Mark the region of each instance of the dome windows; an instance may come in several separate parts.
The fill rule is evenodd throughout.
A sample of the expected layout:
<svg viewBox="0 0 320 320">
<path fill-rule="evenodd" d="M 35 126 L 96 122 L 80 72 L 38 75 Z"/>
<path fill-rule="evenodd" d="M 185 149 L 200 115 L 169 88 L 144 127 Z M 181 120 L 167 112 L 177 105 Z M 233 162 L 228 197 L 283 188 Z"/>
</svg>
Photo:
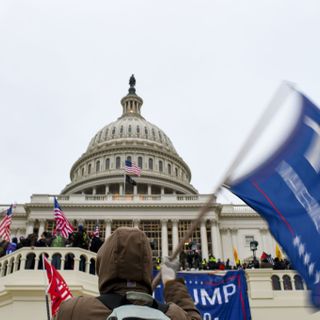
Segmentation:
<svg viewBox="0 0 320 320">
<path fill-rule="evenodd" d="M 177 178 L 178 176 L 178 168 L 175 168 L 175 174 Z"/>
<path fill-rule="evenodd" d="M 131 162 L 132 161 L 132 157 L 131 156 L 127 156 L 127 160 Z"/>
<path fill-rule="evenodd" d="M 88 166 L 88 174 L 91 174 L 91 170 L 92 166 L 90 163 Z"/>
<path fill-rule="evenodd" d="M 112 137 L 114 137 L 116 130 L 115 126 L 114 128 L 113 126 L 112 133 Z"/>
<path fill-rule="evenodd" d="M 159 172 L 163 172 L 163 164 L 162 160 L 159 160 Z"/>
<path fill-rule="evenodd" d="M 84 166 L 81 170 L 81 176 L 84 176 L 85 171 Z"/>
<path fill-rule="evenodd" d="M 96 168 L 96 172 L 97 174 L 100 170 L 100 160 L 98 160 L 97 162 L 96 160 L 96 165 L 95 170 Z"/>
<path fill-rule="evenodd" d="M 152 134 L 154 141 L 155 139 L 155 131 L 152 127 Z"/>
<path fill-rule="evenodd" d="M 130 125 L 129 124 L 128 131 L 129 136 L 131 136 L 132 132 L 132 126 Z"/>
<path fill-rule="evenodd" d="M 149 170 L 153 170 L 153 159 L 151 158 L 150 157 L 148 162 L 149 166 Z"/>
<path fill-rule="evenodd" d="M 117 156 L 116 159 L 116 169 L 120 169 L 121 164 L 121 160 L 119 156 Z"/>
<path fill-rule="evenodd" d="M 122 137 L 123 133 L 123 126 L 121 126 L 120 129 L 120 137 Z"/>
<path fill-rule="evenodd" d="M 143 166 L 143 159 L 140 155 L 138 158 L 138 165 L 142 170 Z"/>
<path fill-rule="evenodd" d="M 140 134 L 140 127 L 138 125 L 136 128 L 137 136 L 141 135 Z"/>
<path fill-rule="evenodd" d="M 171 164 L 168 164 L 168 168 L 167 166 L 168 170 L 168 174 L 171 175 Z"/>
<path fill-rule="evenodd" d="M 148 130 L 146 126 L 145 128 L 145 135 L 147 139 L 148 137 Z"/>
<path fill-rule="evenodd" d="M 108 157 L 105 161 L 105 169 L 108 170 L 110 169 L 110 160 Z"/>
</svg>

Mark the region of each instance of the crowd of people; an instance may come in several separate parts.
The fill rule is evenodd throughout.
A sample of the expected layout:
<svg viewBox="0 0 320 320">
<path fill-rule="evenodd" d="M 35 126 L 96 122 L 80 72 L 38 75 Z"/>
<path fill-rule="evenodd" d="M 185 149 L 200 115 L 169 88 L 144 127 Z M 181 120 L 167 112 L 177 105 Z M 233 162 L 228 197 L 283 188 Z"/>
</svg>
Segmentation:
<svg viewBox="0 0 320 320">
<path fill-rule="evenodd" d="M 98 233 L 91 232 L 87 232 L 83 226 L 79 225 L 76 231 L 70 234 L 68 239 L 65 239 L 58 230 L 54 235 L 49 232 L 44 231 L 38 239 L 37 230 L 25 237 L 21 236 L 18 240 L 15 236 L 10 242 L 4 240 L 0 241 L 0 257 L 13 252 L 23 247 L 76 247 L 85 249 L 97 253 L 103 242 Z M 202 257 L 197 245 L 193 243 L 187 245 L 180 255 L 180 268 L 182 271 L 189 270 L 229 270 L 241 268 L 243 269 L 262 268 L 272 268 L 276 270 L 280 270 L 291 269 L 291 263 L 286 259 L 272 258 L 270 254 L 260 259 L 255 258 L 249 261 L 235 264 L 230 262 L 230 258 L 225 261 L 215 258 L 214 254 L 210 254 L 208 260 Z M 59 256 L 54 256 L 51 263 L 58 269 L 60 269 L 61 260 Z M 73 260 L 71 256 L 68 263 L 68 256 L 66 259 L 66 269 L 72 269 Z M 154 269 L 160 269 L 161 259 L 159 256 L 154 262 Z M 33 263 L 27 261 L 26 269 L 33 269 Z M 84 268 L 84 262 L 80 260 L 80 268 Z"/>
<path fill-rule="evenodd" d="M 0 257 L 13 252 L 23 247 L 76 247 L 81 248 L 95 252 L 97 253 L 103 242 L 98 233 L 91 232 L 87 232 L 85 228 L 81 225 L 79 225 L 76 231 L 75 231 L 69 235 L 68 239 L 64 238 L 59 231 L 56 231 L 54 235 L 52 233 L 45 231 L 38 238 L 38 230 L 35 229 L 33 232 L 26 237 L 21 236 L 18 240 L 15 236 L 12 238 L 11 242 L 4 240 L 0 241 Z M 52 259 L 52 264 L 59 270 L 61 266 L 61 257 L 55 254 Z M 74 261 L 72 255 L 66 256 L 65 267 L 67 269 L 72 269 Z M 34 259 L 31 255 L 26 261 L 26 269 L 34 269 Z M 80 269 L 85 269 L 83 258 L 80 261 Z"/>
</svg>

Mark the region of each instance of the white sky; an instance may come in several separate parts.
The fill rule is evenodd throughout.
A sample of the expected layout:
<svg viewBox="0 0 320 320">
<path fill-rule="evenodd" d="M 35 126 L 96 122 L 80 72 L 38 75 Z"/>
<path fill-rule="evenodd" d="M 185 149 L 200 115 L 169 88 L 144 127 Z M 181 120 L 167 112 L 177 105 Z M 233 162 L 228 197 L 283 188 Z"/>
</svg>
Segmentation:
<svg viewBox="0 0 320 320">
<path fill-rule="evenodd" d="M 0 203 L 27 202 L 34 193 L 59 193 L 69 181 L 69 169 L 86 149 L 90 140 L 98 130 L 121 115 L 120 99 L 127 93 L 129 76 L 134 73 L 137 80 L 137 92 L 144 100 L 142 114 L 147 120 L 161 128 L 171 139 L 178 152 L 191 168 L 193 185 L 202 193 L 210 193 L 235 156 L 282 80 L 292 81 L 316 103 L 320 105 L 320 18 L 320 2 L 308 0 L 240 0 L 236 1 L 220 0 L 105 1 L 14 1 L 0 1 L 0 114 L 1 128 L 0 149 L 2 153 L 0 163 Z M 227 193 L 220 202 L 235 201 Z"/>
</svg>

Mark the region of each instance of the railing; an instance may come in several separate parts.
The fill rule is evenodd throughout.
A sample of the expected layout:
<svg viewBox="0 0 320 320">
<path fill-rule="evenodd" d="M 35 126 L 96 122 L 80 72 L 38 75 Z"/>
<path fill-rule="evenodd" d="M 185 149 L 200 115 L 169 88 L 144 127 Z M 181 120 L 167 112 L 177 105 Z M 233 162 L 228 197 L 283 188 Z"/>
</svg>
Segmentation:
<svg viewBox="0 0 320 320">
<path fill-rule="evenodd" d="M 122 195 L 115 194 L 101 195 L 82 195 L 78 194 L 66 195 L 56 195 L 38 194 L 34 194 L 31 198 L 31 204 L 35 203 L 39 204 L 44 203 L 42 204 L 53 203 L 53 197 L 57 197 L 58 201 L 62 203 L 82 203 L 95 202 L 106 203 L 110 202 L 114 203 L 121 202 L 142 202 L 140 201 L 163 203 L 180 203 L 184 202 L 189 203 L 195 203 L 202 204 L 206 202 L 208 198 L 208 195 L 200 195 L 188 194 L 184 195 L 178 194 L 170 194 L 154 195 L 140 194 L 132 195 L 134 194 Z"/>
<path fill-rule="evenodd" d="M 42 258 L 43 253 L 51 263 L 59 270 L 69 270 L 80 271 L 85 273 L 94 275 L 95 271 L 96 253 L 79 248 L 71 247 L 56 248 L 58 247 L 41 247 L 34 248 L 26 247 L 18 250 L 1 258 L 0 259 L 0 277 L 4 277 L 10 274 L 23 270 L 34 270 L 43 269 Z"/>
</svg>

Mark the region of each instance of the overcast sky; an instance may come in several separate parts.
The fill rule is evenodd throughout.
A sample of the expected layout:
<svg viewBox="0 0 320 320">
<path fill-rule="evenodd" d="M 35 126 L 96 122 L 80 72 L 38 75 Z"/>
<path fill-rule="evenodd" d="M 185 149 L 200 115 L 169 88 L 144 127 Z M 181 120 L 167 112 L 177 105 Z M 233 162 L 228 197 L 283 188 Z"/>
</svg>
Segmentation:
<svg viewBox="0 0 320 320">
<path fill-rule="evenodd" d="M 34 193 L 58 194 L 70 180 L 69 173 L 71 166 L 82 154 L 97 131 L 121 115 L 120 99 L 127 94 L 129 76 L 134 73 L 137 80 L 137 92 L 144 100 L 142 114 L 147 120 L 161 128 L 171 139 L 179 154 L 191 168 L 193 185 L 202 193 L 210 193 L 228 167 L 283 79 L 292 81 L 316 103 L 320 105 L 320 2 L 305 0 L 214 1 L 163 0 L 117 1 L 10 1 L 0 1 L 0 113 L 1 129 L 0 204 L 28 202 Z M 222 202 L 234 201 L 226 194 L 220 198 Z"/>
</svg>

